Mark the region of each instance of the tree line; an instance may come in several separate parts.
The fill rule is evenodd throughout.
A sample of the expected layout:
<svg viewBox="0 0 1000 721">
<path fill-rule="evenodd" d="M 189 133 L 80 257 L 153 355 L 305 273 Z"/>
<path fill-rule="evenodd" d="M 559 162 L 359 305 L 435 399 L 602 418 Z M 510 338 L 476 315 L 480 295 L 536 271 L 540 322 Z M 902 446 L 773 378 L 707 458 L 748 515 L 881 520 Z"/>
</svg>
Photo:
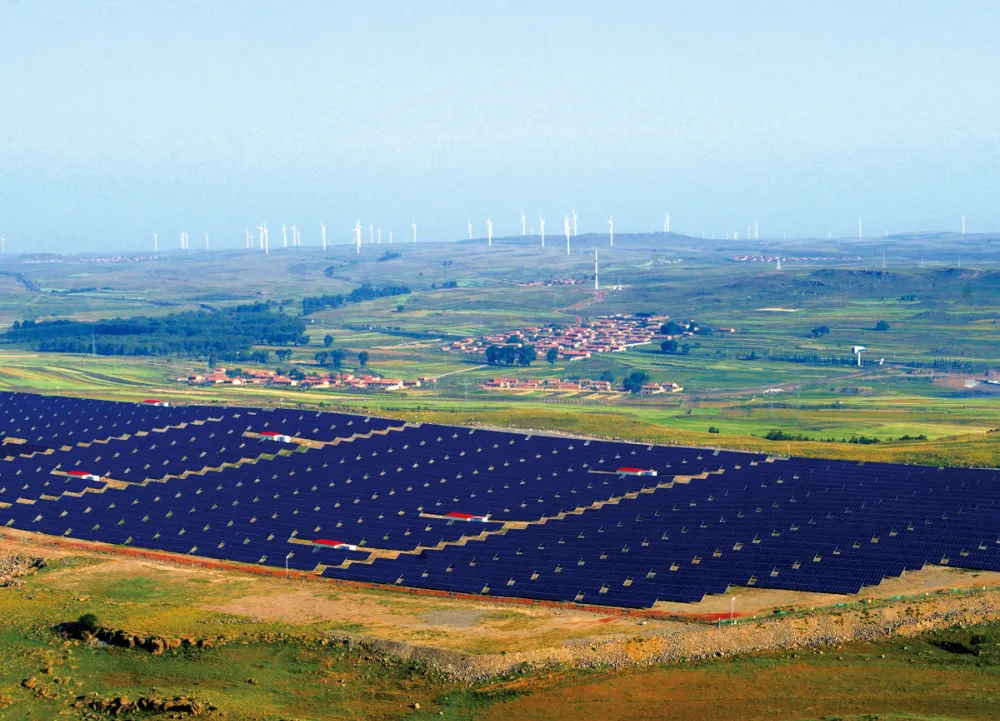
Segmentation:
<svg viewBox="0 0 1000 721">
<path fill-rule="evenodd" d="M 157 317 L 112 318 L 95 321 L 62 320 L 42 321 L 16 321 L 3 335 L 4 341 L 41 352 L 90 353 L 101 355 L 158 356 L 178 354 L 216 356 L 223 359 L 250 359 L 252 347 L 258 345 L 303 345 L 308 343 L 303 319 L 275 311 L 271 303 L 256 303 L 209 311 L 189 311 Z"/>
<path fill-rule="evenodd" d="M 309 315 L 330 308 L 336 308 L 349 303 L 358 303 L 385 297 L 390 297 L 409 294 L 411 290 L 405 286 L 387 286 L 378 288 L 366 282 L 346 295 L 340 294 L 303 297 L 302 302 L 302 315 Z"/>
</svg>

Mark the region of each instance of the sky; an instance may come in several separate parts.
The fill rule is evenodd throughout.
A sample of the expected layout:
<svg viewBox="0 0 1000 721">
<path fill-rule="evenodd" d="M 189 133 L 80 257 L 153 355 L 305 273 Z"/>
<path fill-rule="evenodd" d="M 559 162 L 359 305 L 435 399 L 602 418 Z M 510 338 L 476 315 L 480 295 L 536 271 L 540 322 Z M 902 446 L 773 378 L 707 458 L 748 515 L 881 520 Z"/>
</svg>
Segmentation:
<svg viewBox="0 0 1000 721">
<path fill-rule="evenodd" d="M 519 233 L 522 207 L 532 227 L 545 216 L 548 233 L 561 233 L 563 215 L 577 210 L 581 232 L 605 232 L 613 216 L 616 233 L 660 230 L 667 212 L 674 232 L 723 236 L 758 221 L 761 237 L 856 235 L 859 216 L 867 233 L 958 230 L 964 214 L 970 232 L 1000 231 L 1000 42 L 1000 2 L 959 0 L 715 1 L 467 1 L 263 2 L 0 0 L 0 233 L 16 251 L 149 250 L 154 230 L 167 248 L 186 230 L 196 247 L 208 232 L 214 248 L 243 247 L 245 229 L 266 220 L 280 243 L 280 224 L 297 224 L 304 245 L 318 245 L 321 221 L 331 243 L 348 242 L 356 219 L 406 238 L 416 220 L 419 241 L 462 239 L 471 220 L 479 238 L 492 217 L 495 236 Z"/>
</svg>

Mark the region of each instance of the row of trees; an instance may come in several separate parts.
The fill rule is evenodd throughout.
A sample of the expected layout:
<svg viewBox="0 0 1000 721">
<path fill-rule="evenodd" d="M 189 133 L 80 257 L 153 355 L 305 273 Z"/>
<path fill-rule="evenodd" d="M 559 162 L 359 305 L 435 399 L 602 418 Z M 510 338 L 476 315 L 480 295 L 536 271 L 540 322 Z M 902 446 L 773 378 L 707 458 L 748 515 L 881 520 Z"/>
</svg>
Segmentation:
<svg viewBox="0 0 1000 721">
<path fill-rule="evenodd" d="M 302 298 L 302 315 L 308 315 L 329 308 L 337 308 L 344 304 L 357 303 L 383 298 L 409 294 L 411 290 L 405 286 L 389 286 L 378 288 L 366 282 L 346 295 L 342 294 L 314 296 Z"/>
<path fill-rule="evenodd" d="M 486 360 L 489 365 L 519 366 L 524 367 L 530 366 L 531 362 L 537 359 L 537 355 L 534 346 L 530 345 L 507 345 L 503 346 L 491 345 L 486 350 Z"/>
</svg>

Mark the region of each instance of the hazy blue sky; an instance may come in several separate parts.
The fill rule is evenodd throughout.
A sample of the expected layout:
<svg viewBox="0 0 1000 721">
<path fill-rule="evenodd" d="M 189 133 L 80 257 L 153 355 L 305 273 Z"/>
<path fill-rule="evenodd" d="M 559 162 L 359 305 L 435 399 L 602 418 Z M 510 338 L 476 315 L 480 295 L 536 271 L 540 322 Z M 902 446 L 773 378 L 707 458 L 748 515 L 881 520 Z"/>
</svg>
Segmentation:
<svg viewBox="0 0 1000 721">
<path fill-rule="evenodd" d="M 971 231 L 1000 229 L 1000 2 L 985 1 L 649 2 L 213 2 L 0 0 L 0 231 L 17 249 L 146 248 L 155 229 L 170 248 L 183 229 L 198 243 L 207 229 L 217 246 L 241 246 L 245 225 L 297 223 L 307 244 L 318 243 L 320 220 L 326 221 L 331 242 L 346 242 L 357 217 L 404 235 L 415 217 L 421 240 L 462 238 L 470 219 L 481 236 L 491 215 L 498 235 L 517 232 L 522 205 L 534 225 L 543 213 L 550 232 L 560 232 L 563 213 L 578 210 L 582 230 L 606 230 L 610 214 L 620 232 L 661 228 L 665 211 L 679 233 L 730 233 L 759 218 L 762 236 L 854 234 L 859 214 L 868 230 L 956 229 L 964 213 Z"/>
</svg>

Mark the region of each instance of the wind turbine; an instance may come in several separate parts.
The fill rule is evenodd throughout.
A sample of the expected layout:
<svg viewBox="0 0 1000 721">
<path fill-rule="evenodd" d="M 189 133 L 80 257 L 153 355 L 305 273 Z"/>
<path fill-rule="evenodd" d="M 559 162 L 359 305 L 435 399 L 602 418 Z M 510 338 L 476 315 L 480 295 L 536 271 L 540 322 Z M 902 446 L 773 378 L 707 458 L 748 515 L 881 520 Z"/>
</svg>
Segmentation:
<svg viewBox="0 0 1000 721">
<path fill-rule="evenodd" d="M 205 249 L 208 250 L 210 249 L 209 236 L 209 235 L 206 231 L 205 238 Z"/>
<path fill-rule="evenodd" d="M 862 220 L 860 217 L 858 220 L 858 238 L 860 239 L 863 237 L 862 232 Z"/>
<path fill-rule="evenodd" d="M 376 230 L 377 236 L 377 240 L 378 244 L 381 244 L 381 230 L 380 225 L 378 225 Z"/>
<path fill-rule="evenodd" d="M 670 218 L 669 214 L 665 214 L 664 227 L 664 233 L 669 233 L 670 231 Z"/>
<path fill-rule="evenodd" d="M 526 231 L 526 217 L 522 207 L 521 212 L 521 235 L 525 237 Z"/>
<path fill-rule="evenodd" d="M 259 249 L 263 251 L 264 249 L 264 228 L 263 223 L 257 226 L 259 236 Z M 294 234 L 294 225 L 293 227 L 293 236 Z"/>
<path fill-rule="evenodd" d="M 361 246 L 361 231 L 360 220 L 359 218 L 353 230 L 355 235 L 356 241 L 356 251 L 359 255 Z"/>
<path fill-rule="evenodd" d="M 569 216 L 564 216 L 564 234 L 565 232 L 567 247 L 566 245 L 567 255 L 570 255 L 570 223 Z"/>
<path fill-rule="evenodd" d="M 472 234 L 473 232 L 472 225 L 471 221 L 468 221 L 468 230 L 469 240 L 472 240 Z"/>
<path fill-rule="evenodd" d="M 250 233 L 248 228 L 246 229 L 245 230 L 245 248 L 249 249 L 250 247 Z"/>
<path fill-rule="evenodd" d="M 393 241 L 393 235 L 391 229 L 389 232 L 389 244 L 391 245 Z"/>
<path fill-rule="evenodd" d="M 154 239 L 154 253 L 158 252 L 158 236 L 156 232 L 153 233 Z"/>
<path fill-rule="evenodd" d="M 283 245 L 284 249 L 288 247 L 287 238 L 287 230 L 286 225 L 282 224 Z"/>
<path fill-rule="evenodd" d="M 966 235 L 966 219 L 964 215 L 961 218 L 961 231 L 962 235 Z"/>
<path fill-rule="evenodd" d="M 5 237 L 0 236 L 0 253 L 5 253 Z"/>
<path fill-rule="evenodd" d="M 414 245 L 417 241 L 417 225 L 415 221 L 415 219 L 412 224 L 413 240 Z"/>
<path fill-rule="evenodd" d="M 578 235 L 578 224 L 577 226 L 578 217 L 575 208 L 572 213 L 573 235 L 574 237 Z"/>
<path fill-rule="evenodd" d="M 374 228 L 373 224 L 370 223 L 369 229 L 370 233 L 370 244 L 374 244 Z"/>
<path fill-rule="evenodd" d="M 753 238 L 755 239 L 759 239 L 759 230 L 758 223 L 755 219 L 753 226 Z"/>
<path fill-rule="evenodd" d="M 263 224 L 263 245 L 265 254 L 269 254 L 269 235 L 265 220 Z"/>
<path fill-rule="evenodd" d="M 486 222 L 487 226 L 488 246 L 492 246 L 492 241 L 493 225 L 491 219 L 488 218 Z"/>
<path fill-rule="evenodd" d="M 609 235 L 610 245 L 612 248 L 614 244 L 613 241 L 614 237 L 613 232 L 613 217 L 609 219 L 608 223 L 609 227 Z"/>
<path fill-rule="evenodd" d="M 545 246 L 545 221 L 540 215 L 539 217 L 540 225 L 541 247 L 544 248 Z"/>
<path fill-rule="evenodd" d="M 321 226 L 322 248 L 325 253 L 327 247 L 326 238 L 326 226 L 321 221 Z"/>
</svg>

